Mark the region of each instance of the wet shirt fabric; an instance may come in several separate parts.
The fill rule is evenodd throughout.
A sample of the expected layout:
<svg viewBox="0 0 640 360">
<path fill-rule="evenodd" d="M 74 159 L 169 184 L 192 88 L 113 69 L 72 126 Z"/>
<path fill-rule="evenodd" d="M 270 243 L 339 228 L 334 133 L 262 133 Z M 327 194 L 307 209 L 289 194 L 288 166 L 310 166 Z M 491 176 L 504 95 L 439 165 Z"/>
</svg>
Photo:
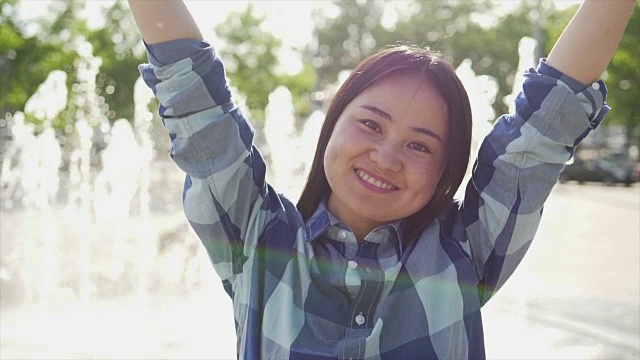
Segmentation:
<svg viewBox="0 0 640 360">
<path fill-rule="evenodd" d="M 172 141 L 171 157 L 186 174 L 183 196 L 185 214 L 207 251 L 211 261 L 233 301 L 238 357 L 249 359 L 457 359 L 485 357 L 481 308 L 508 279 L 527 251 L 540 220 L 543 204 L 578 142 L 599 125 L 609 108 L 605 105 L 606 89 L 601 81 L 585 87 L 543 63 L 525 73 L 523 92 L 516 100 L 516 114 L 500 117 L 482 145 L 463 201 L 454 201 L 417 239 L 406 239 L 402 221 L 375 229 L 361 242 L 357 242 L 352 232 L 321 204 L 309 221 L 304 221 L 292 202 L 274 190 L 267 181 L 265 161 L 253 143 L 254 129 L 232 101 L 222 62 L 208 43 L 194 40 L 179 40 L 147 46 L 150 63 L 139 66 L 145 81 L 161 102 L 160 113 Z"/>
</svg>

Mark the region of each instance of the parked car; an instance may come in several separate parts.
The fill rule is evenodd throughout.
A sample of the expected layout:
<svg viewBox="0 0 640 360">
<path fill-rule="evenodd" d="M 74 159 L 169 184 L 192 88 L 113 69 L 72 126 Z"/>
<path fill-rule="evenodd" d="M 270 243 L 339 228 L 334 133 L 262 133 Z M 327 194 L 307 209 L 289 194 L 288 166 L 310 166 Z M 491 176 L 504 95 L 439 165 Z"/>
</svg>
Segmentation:
<svg viewBox="0 0 640 360">
<path fill-rule="evenodd" d="M 573 162 L 566 165 L 559 177 L 559 182 L 564 183 L 568 181 L 576 181 L 581 184 L 585 182 L 601 182 L 607 185 L 621 183 L 628 186 L 635 182 L 640 180 L 640 164 L 626 160 L 624 161 L 617 159 L 602 158 L 590 160 L 583 160 L 576 157 Z"/>
</svg>

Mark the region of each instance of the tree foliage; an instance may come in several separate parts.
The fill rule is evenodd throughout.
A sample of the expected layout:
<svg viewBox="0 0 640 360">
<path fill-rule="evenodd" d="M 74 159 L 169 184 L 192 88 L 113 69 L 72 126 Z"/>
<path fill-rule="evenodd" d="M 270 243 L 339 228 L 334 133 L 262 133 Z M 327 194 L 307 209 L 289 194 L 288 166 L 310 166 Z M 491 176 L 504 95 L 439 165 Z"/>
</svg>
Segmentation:
<svg viewBox="0 0 640 360">
<path fill-rule="evenodd" d="M 282 42 L 273 35 L 263 30 L 261 26 L 266 18 L 256 15 L 254 3 L 250 3 L 243 11 L 230 13 L 227 19 L 216 27 L 216 33 L 226 44 L 218 49 L 225 63 L 228 77 L 232 85 L 238 88 L 246 97 L 246 104 L 256 118 L 264 120 L 264 110 L 268 102 L 268 93 L 278 86 L 278 80 L 275 74 L 275 68 L 278 63 L 276 52 Z"/>
<path fill-rule="evenodd" d="M 62 46 L 60 41 L 52 42 L 51 39 L 56 39 L 55 32 L 63 31 L 55 20 L 62 17 L 78 22 L 82 26 L 74 9 L 61 14 L 52 9 L 52 21 L 47 29 L 47 37 L 27 36 L 24 30 L 25 24 L 21 24 L 16 19 L 15 12 L 18 4 L 18 0 L 0 0 L 0 62 L 0 109 L 2 113 L 9 112 L 22 111 L 27 101 L 36 91 L 40 84 L 44 82 L 50 72 L 54 70 L 63 70 L 68 74 L 67 83 L 70 87 L 74 80 L 74 69 L 72 65 L 77 56 L 75 52 Z"/>
<path fill-rule="evenodd" d="M 388 41 L 391 33 L 381 25 L 384 3 L 372 0 L 363 1 L 332 1 L 333 11 L 338 16 L 331 16 L 318 10 L 314 16 L 316 44 L 315 48 L 308 49 L 313 57 L 321 88 L 336 81 L 339 73 L 345 69 L 353 69 L 363 59 L 375 51 L 381 44 Z"/>
<path fill-rule="evenodd" d="M 226 20 L 216 27 L 216 34 L 224 42 L 217 48 L 225 64 L 228 77 L 232 85 L 236 87 L 246 98 L 246 103 L 256 120 L 264 121 L 264 110 L 268 103 L 268 95 L 279 85 L 286 85 L 291 92 L 294 100 L 294 105 L 299 116 L 303 116 L 310 111 L 310 103 L 308 99 L 308 95 L 314 87 L 316 79 L 313 67 L 308 62 L 298 75 L 277 74 L 276 69 L 279 63 L 277 52 L 283 42 L 262 28 L 262 25 L 266 18 L 255 13 L 254 3 L 249 3 L 245 10 L 230 13 Z"/>
<path fill-rule="evenodd" d="M 397 2 L 392 0 L 358 0 L 326 2 L 325 11 L 316 12 L 314 37 L 304 53 L 304 68 L 296 75 L 278 74 L 278 54 L 282 41 L 263 29 L 264 16 L 258 16 L 251 2 L 243 11 L 231 14 L 215 31 L 224 43 L 217 44 L 226 65 L 231 84 L 246 96 L 248 105 L 257 120 L 263 120 L 269 93 L 279 85 L 285 84 L 292 93 L 298 117 L 304 118 L 311 110 L 309 94 L 335 82 L 341 70 L 352 69 L 365 57 L 382 48 L 399 43 L 412 43 L 441 52 L 455 67 L 466 58 L 472 59 L 475 73 L 494 76 L 499 82 L 499 92 L 493 109 L 499 114 L 508 111 L 500 99 L 510 93 L 518 61 L 517 43 L 521 37 L 533 35 L 536 30 L 535 19 L 537 8 L 542 6 L 542 56 L 546 55 L 575 10 L 556 11 L 548 0 L 540 2 L 522 1 L 516 10 L 500 17 L 492 26 L 480 25 L 479 17 L 493 17 L 495 1 L 466 1 L 442 0 Z M 75 64 L 79 56 L 69 45 L 75 37 L 85 37 L 93 46 L 94 54 L 102 58 L 101 70 L 97 80 L 97 91 L 107 105 L 109 119 L 133 118 L 133 86 L 139 75 L 137 65 L 146 60 L 139 35 L 124 0 L 116 0 L 104 15 L 107 22 L 99 29 L 90 29 L 80 15 L 85 6 L 98 6 L 85 0 L 57 0 L 50 3 L 47 17 L 37 21 L 41 29 L 36 36 L 26 34 L 26 25 L 16 15 L 17 7 L 42 6 L 19 0 L 0 0 L 0 109 L 3 113 L 23 110 L 25 103 L 52 70 L 64 70 L 68 75 L 69 97 L 74 96 Z M 640 9 L 635 10 L 621 43 L 605 75 L 609 91 L 609 102 L 615 110 L 610 115 L 607 123 L 621 124 L 636 131 L 636 137 L 640 139 L 640 58 L 637 45 L 640 41 Z M 73 114 L 68 111 L 66 117 L 62 115 L 56 126 L 73 125 Z M 393 21 L 387 19 L 392 12 L 398 18 Z"/>
<path fill-rule="evenodd" d="M 93 45 L 94 55 L 101 57 L 102 63 L 96 84 L 98 92 L 109 106 L 107 116 L 111 121 L 121 118 L 125 118 L 133 122 L 134 110 L 134 100 L 133 93 L 134 85 L 139 76 L 138 65 L 146 61 L 146 56 L 142 45 L 142 41 L 130 11 L 123 0 L 118 0 L 103 13 L 106 21 L 104 26 L 88 33 L 88 41 Z"/>
<path fill-rule="evenodd" d="M 637 4 L 614 56 L 603 76 L 608 90 L 607 102 L 614 109 L 608 114 L 605 125 L 613 124 L 626 126 L 630 142 L 640 143 L 640 52 L 639 48 L 640 40 L 640 4 Z M 545 53 L 549 53 L 553 45 L 559 37 L 563 29 L 569 22 L 576 10 L 577 6 L 553 14 L 545 21 L 548 25 L 545 30 L 546 36 L 549 40 L 546 44 Z M 597 45 L 594 45 L 594 51 L 597 51 Z"/>
<path fill-rule="evenodd" d="M 466 58 L 472 59 L 472 68 L 477 74 L 490 75 L 498 80 L 499 88 L 493 108 L 498 115 L 508 111 L 507 106 L 500 100 L 512 92 L 513 82 L 519 59 L 518 42 L 524 36 L 536 36 L 536 17 L 541 17 L 539 33 L 541 56 L 546 56 L 575 11 L 575 7 L 557 12 L 550 1 L 521 1 L 518 8 L 497 18 L 494 14 L 496 2 L 486 1 L 461 1 L 441 0 L 405 2 L 397 6 L 398 19 L 395 26 L 384 28 L 384 9 L 394 5 L 394 1 L 361 0 L 357 1 L 334 1 L 330 13 L 317 13 L 315 24 L 316 45 L 307 49 L 315 58 L 321 85 L 335 82 L 339 73 L 345 69 L 352 69 L 367 56 L 380 49 L 400 43 L 415 44 L 441 52 L 455 68 Z M 640 42 L 640 11 L 636 9 L 626 31 L 621 44 L 608 70 L 609 102 L 616 108 L 608 122 L 634 127 L 640 125 L 639 93 L 640 53 L 637 49 Z M 480 25 L 480 17 L 497 19 L 492 26 Z"/>
<path fill-rule="evenodd" d="M 640 40 L 640 4 L 637 4 L 633 14 L 626 28 L 617 51 L 612 60 L 607 71 L 608 76 L 607 80 L 609 93 L 608 97 L 608 101 L 614 110 L 610 115 L 610 121 L 619 124 L 626 126 L 630 133 L 634 135 L 637 142 L 640 143 L 640 52 L 639 48 Z"/>
<path fill-rule="evenodd" d="M 52 70 L 64 70 L 67 74 L 67 82 L 70 104 L 72 96 L 77 96 L 73 90 L 76 80 L 76 65 L 79 58 L 78 52 L 72 47 L 76 44 L 75 40 L 83 38 L 90 42 L 93 47 L 93 55 L 101 57 L 102 63 L 96 83 L 96 92 L 104 101 L 107 115 L 111 121 L 120 118 L 133 119 L 134 108 L 133 87 L 139 75 L 137 66 L 146 60 L 140 37 L 132 17 L 124 0 L 116 0 L 103 14 L 106 21 L 102 27 L 90 30 L 80 14 L 86 6 L 97 6 L 84 0 L 59 0 L 50 3 L 48 10 L 49 16 L 37 20 L 39 28 L 38 36 L 27 36 L 24 29 L 27 25 L 18 22 L 15 12 L 18 5 L 28 8 L 31 4 L 14 0 L 0 0 L 0 36 L 3 40 L 0 44 L 0 64 L 2 84 L 11 84 L 0 86 L 0 109 L 4 112 L 22 111 L 27 101 Z M 72 108 L 62 112 L 54 123 L 54 127 L 67 129 L 75 123 L 75 115 Z"/>
<path fill-rule="evenodd" d="M 399 14 L 398 20 L 393 26 L 385 28 L 382 24 L 385 8 L 395 5 L 393 1 L 382 2 L 371 0 L 349 2 L 335 1 L 333 6 L 337 8 L 337 16 L 331 17 L 320 14 L 317 18 L 315 32 L 318 43 L 317 48 L 309 50 L 315 53 L 319 77 L 327 84 L 335 81 L 339 72 L 344 69 L 352 69 L 367 56 L 383 48 L 399 44 L 413 44 L 439 52 L 456 68 L 466 57 L 472 60 L 473 70 L 477 73 L 495 77 L 499 84 L 498 100 L 510 94 L 513 81 L 513 74 L 518 64 L 517 44 L 520 37 L 533 34 L 534 24 L 529 20 L 530 5 L 524 4 L 518 11 L 503 18 L 495 26 L 488 28 L 481 26 L 476 19 L 479 15 L 489 16 L 495 5 L 488 1 L 455 1 L 441 0 L 406 2 L 396 10 Z M 500 101 L 495 101 L 494 110 L 498 113 L 504 113 L 508 108 Z"/>
</svg>

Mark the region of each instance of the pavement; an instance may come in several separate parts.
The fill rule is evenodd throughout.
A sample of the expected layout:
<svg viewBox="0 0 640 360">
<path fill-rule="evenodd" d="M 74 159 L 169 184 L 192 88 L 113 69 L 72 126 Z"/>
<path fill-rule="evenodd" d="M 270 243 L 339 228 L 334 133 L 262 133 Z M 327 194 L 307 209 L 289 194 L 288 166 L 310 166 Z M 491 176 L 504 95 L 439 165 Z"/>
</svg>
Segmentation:
<svg viewBox="0 0 640 360">
<path fill-rule="evenodd" d="M 546 205 L 541 224 L 530 250 L 520 266 L 499 292 L 484 308 L 485 335 L 488 357 L 495 359 L 640 359 L 640 187 L 606 187 L 599 184 L 578 185 L 571 183 L 556 186 Z"/>
<path fill-rule="evenodd" d="M 518 270 L 483 310 L 487 356 L 491 359 L 640 359 L 640 187 L 606 187 L 596 184 L 583 185 L 566 184 L 557 186 L 549 199 L 536 239 Z M 0 359 L 121 359 L 125 358 L 148 359 L 235 359 L 235 333 L 230 301 L 209 266 L 199 290 L 184 295 L 169 294 L 148 297 L 144 305 L 135 297 L 96 301 L 85 305 L 60 301 L 45 309 L 41 307 L 3 307 L 0 311 Z"/>
</svg>

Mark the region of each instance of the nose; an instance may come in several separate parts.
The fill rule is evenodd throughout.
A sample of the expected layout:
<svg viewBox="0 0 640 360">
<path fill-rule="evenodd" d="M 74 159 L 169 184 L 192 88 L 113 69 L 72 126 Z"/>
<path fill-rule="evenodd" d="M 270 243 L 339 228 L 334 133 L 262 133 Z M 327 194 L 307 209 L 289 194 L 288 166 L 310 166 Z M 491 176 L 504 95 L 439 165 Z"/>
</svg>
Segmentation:
<svg viewBox="0 0 640 360">
<path fill-rule="evenodd" d="M 399 171 L 402 169 L 402 161 L 400 151 L 394 144 L 386 143 L 381 143 L 370 150 L 369 154 L 370 160 L 376 164 L 380 169 L 380 170 Z"/>
</svg>

